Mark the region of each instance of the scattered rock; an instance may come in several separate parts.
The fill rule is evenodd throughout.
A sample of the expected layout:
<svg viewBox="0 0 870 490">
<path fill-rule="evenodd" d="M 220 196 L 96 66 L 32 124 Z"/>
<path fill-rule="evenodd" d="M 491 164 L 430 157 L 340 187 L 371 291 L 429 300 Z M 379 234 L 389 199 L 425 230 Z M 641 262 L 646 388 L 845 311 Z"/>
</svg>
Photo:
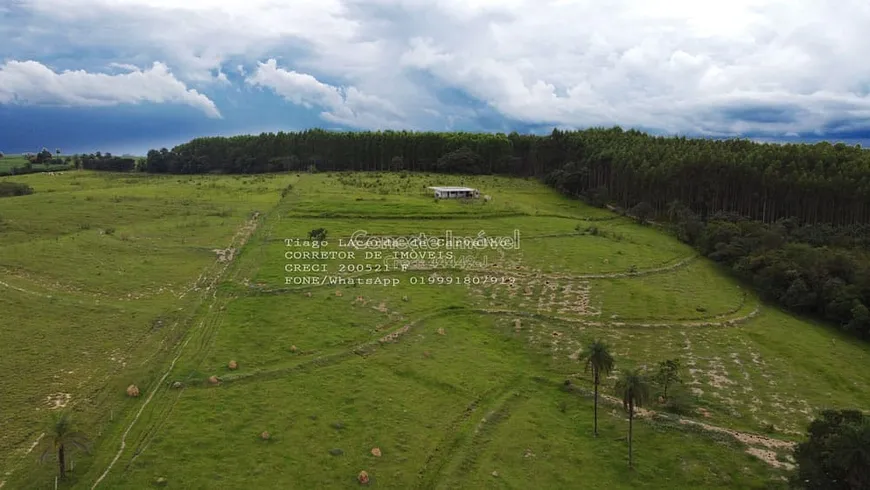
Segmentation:
<svg viewBox="0 0 870 490">
<path fill-rule="evenodd" d="M 445 328 L 439 328 L 437 332 L 440 335 L 445 335 L 446 333 L 444 329 Z"/>
<path fill-rule="evenodd" d="M 334 449 L 330 449 L 329 452 L 332 456 L 340 456 L 344 454 L 343 450 L 339 448 L 332 448 Z"/>
<path fill-rule="evenodd" d="M 310 292 L 306 292 L 305 295 L 307 297 L 312 297 L 312 293 L 309 291 Z"/>
<path fill-rule="evenodd" d="M 665 403 L 665 399 L 664 396 L 659 396 L 658 398 L 658 402 L 659 404 L 663 404 Z"/>
<path fill-rule="evenodd" d="M 365 471 L 361 471 L 358 476 L 358 480 L 360 484 L 367 485 L 370 481 L 369 474 Z"/>
<path fill-rule="evenodd" d="M 155 481 L 155 485 L 160 486 L 166 486 L 168 482 L 166 478 L 164 477 L 158 477 Z"/>
<path fill-rule="evenodd" d="M 260 438 L 265 441 L 265 440 L 269 440 L 271 436 L 269 432 L 267 431 L 265 431 L 260 434 Z"/>
<path fill-rule="evenodd" d="M 340 290 L 336 290 L 335 295 L 335 296 L 339 297 L 343 296 L 343 294 Z"/>
<path fill-rule="evenodd" d="M 533 457 L 535 456 L 531 449 L 529 448 L 528 447 L 525 451 L 524 458 L 528 458 Z"/>
<path fill-rule="evenodd" d="M 382 454 L 380 449 L 378 447 L 374 447 L 371 451 L 371 454 L 376 457 L 381 457 Z"/>
<path fill-rule="evenodd" d="M 403 296 L 402 299 L 402 301 L 406 302 L 410 300 L 409 299 L 408 296 Z"/>
<path fill-rule="evenodd" d="M 172 388 L 177 389 L 183 388 L 183 383 L 179 381 L 175 381 L 172 385 Z"/>
<path fill-rule="evenodd" d="M 238 368 L 238 364 L 235 360 L 231 360 L 228 364 L 228 368 L 231 370 L 235 370 Z"/>
<path fill-rule="evenodd" d="M 310 415 L 309 414 L 309 419 L 313 421 L 316 421 L 318 419 L 318 415 L 314 414 Z"/>
<path fill-rule="evenodd" d="M 431 354 L 429 351 L 424 351 L 423 354 L 424 358 L 431 358 L 432 355 Z"/>
<path fill-rule="evenodd" d="M 499 475 L 497 471 L 494 471 L 490 474 L 494 477 L 498 477 Z"/>
<path fill-rule="evenodd" d="M 135 384 L 128 386 L 126 390 L 127 395 L 131 397 L 139 397 L 140 395 L 140 391 L 139 389 Z"/>
<path fill-rule="evenodd" d="M 290 351 L 293 352 L 297 352 L 298 350 L 297 346 L 293 345 L 290 347 Z"/>
<path fill-rule="evenodd" d="M 212 385 L 216 385 L 219 384 L 220 380 L 217 376 L 212 375 L 212 376 L 208 378 L 208 383 Z"/>
<path fill-rule="evenodd" d="M 345 428 L 345 426 L 342 422 L 338 421 L 340 422 L 335 422 L 332 424 L 331 425 L 334 429 L 339 430 L 341 430 Z"/>
</svg>

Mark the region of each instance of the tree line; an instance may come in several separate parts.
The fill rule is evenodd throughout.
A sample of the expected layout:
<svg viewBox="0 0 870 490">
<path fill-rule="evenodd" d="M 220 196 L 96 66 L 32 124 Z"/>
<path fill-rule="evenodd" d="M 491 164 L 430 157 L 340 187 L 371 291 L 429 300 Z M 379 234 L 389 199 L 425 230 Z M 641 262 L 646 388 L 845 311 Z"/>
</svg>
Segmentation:
<svg viewBox="0 0 870 490">
<path fill-rule="evenodd" d="M 763 144 L 740 139 L 720 140 L 659 137 L 617 127 L 569 131 L 556 130 L 545 136 L 506 134 L 389 131 L 377 132 L 337 132 L 321 130 L 226 137 L 197 138 L 172 149 L 150 150 L 138 170 L 157 173 L 252 173 L 313 170 L 328 171 L 407 171 L 535 176 L 562 193 L 597 206 L 613 205 L 643 220 L 665 220 L 682 240 L 693 245 L 704 255 L 722 263 L 759 289 L 762 295 L 794 311 L 824 318 L 859 336 L 870 338 L 870 257 L 866 251 L 870 242 L 870 150 L 842 144 Z"/>
<path fill-rule="evenodd" d="M 223 137 L 198 138 L 171 149 L 149 150 L 143 171 L 162 173 L 252 173 L 305 170 L 313 166 L 320 170 L 384 171 L 388 170 L 538 176 L 568 195 L 595 197 L 627 208 L 646 201 L 660 214 L 676 199 L 701 215 L 717 212 L 731 212 L 769 223 L 782 218 L 795 218 L 802 222 L 840 224 L 870 223 L 870 151 L 842 144 L 762 144 L 740 139 L 717 140 L 651 136 L 635 130 L 625 131 L 617 127 L 609 129 L 596 128 L 580 131 L 554 131 L 549 136 L 511 134 L 451 133 L 395 131 L 373 132 L 335 132 L 316 129 L 299 132 Z"/>
<path fill-rule="evenodd" d="M 73 155 L 70 160 L 73 165 L 78 169 L 107 171 L 124 172 L 128 172 L 137 168 L 137 163 L 136 159 L 129 157 L 122 157 L 114 156 L 110 153 L 105 153 L 97 152 L 93 154 L 87 154 Z"/>
</svg>

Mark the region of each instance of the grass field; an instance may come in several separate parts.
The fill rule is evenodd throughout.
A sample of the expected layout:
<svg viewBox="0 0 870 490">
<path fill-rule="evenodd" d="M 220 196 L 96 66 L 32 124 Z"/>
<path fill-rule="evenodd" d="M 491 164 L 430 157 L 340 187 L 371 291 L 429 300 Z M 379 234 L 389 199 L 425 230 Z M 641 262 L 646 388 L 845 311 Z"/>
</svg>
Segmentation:
<svg viewBox="0 0 870 490">
<path fill-rule="evenodd" d="M 154 176 L 75 172 L 5 178 L 33 186 L 35 194 L 0 200 L 0 308 L 6 320 L 0 326 L 0 402 L 5 416 L 0 438 L 0 479 L 10 488 L 45 488 L 53 482 L 55 465 L 38 465 L 30 450 L 52 412 L 68 408 L 96 442 L 91 456 L 75 452 L 68 488 L 151 488 L 162 478 L 170 488 L 347 488 L 365 470 L 377 488 L 780 488 L 789 472 L 789 444 L 799 439 L 812 415 L 827 407 L 870 408 L 870 373 L 848 368 L 870 361 L 870 348 L 826 328 L 768 307 L 690 248 L 659 231 L 561 197 L 533 180 L 386 174 L 291 174 L 260 176 Z M 617 400 L 603 399 L 599 411 L 600 437 L 592 437 L 591 384 L 575 354 L 596 337 L 610 343 L 620 371 L 676 357 L 683 363 L 683 383 L 691 398 L 689 413 L 678 417 L 652 403 L 635 425 L 635 470 L 627 471 L 626 416 Z M 285 251 L 353 251 L 342 244 L 363 231 L 370 236 L 512 236 L 519 231 L 519 249 L 452 250 L 455 260 L 423 265 L 366 258 L 360 249 L 355 260 L 287 260 Z M 330 277 L 397 280 L 400 284 L 288 284 L 285 278 L 325 274 L 284 271 L 286 263 L 326 265 Z M 425 188 L 436 184 L 470 185 L 493 197 L 489 202 L 434 201 Z M 303 239 L 317 227 L 329 232 L 324 248 L 288 247 L 284 239 Z M 138 384 L 142 397 L 126 397 L 127 385 Z"/>
</svg>

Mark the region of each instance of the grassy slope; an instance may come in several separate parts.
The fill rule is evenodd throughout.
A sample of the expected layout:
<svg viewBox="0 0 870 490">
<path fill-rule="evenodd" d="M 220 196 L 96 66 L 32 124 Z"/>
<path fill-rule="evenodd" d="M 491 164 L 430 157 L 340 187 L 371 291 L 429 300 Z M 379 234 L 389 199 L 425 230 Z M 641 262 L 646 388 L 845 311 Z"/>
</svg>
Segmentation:
<svg viewBox="0 0 870 490">
<path fill-rule="evenodd" d="M 345 175 L 341 178 L 304 175 L 280 203 L 278 190 L 296 177 L 276 178 L 99 176 L 85 172 L 75 179 L 49 181 L 49 176 L 27 176 L 38 192 L 23 199 L 44 213 L 14 215 L 13 232 L 0 235 L 5 282 L 58 297 L 54 301 L 20 293 L 3 294 L 19 325 L 9 331 L 32 349 L 3 353 L 4 371 L 32 365 L 45 380 L 57 373 L 55 363 L 39 362 L 46 357 L 76 364 L 73 374 L 59 376 L 52 391 L 71 390 L 81 375 L 106 376 L 117 364 L 82 361 L 75 353 L 88 349 L 102 353 L 137 344 L 124 358 L 129 367 L 110 379 L 83 412 L 91 430 L 105 431 L 95 454 L 77 463 L 73 481 L 88 489 L 114 457 L 122 432 L 145 399 L 124 399 L 123 387 L 133 379 L 154 398 L 126 439 L 127 449 L 100 488 L 148 488 L 160 475 L 182 488 L 284 488 L 291 485 L 345 488 L 362 468 L 370 472 L 377 487 L 398 488 L 560 487 L 588 481 L 604 488 L 762 488 L 782 474 L 744 452 L 732 439 L 647 420 L 636 424 L 636 472 L 626 472 L 623 415 L 607 405 L 600 410 L 601 438 L 591 438 L 591 400 L 557 389 L 563 378 L 588 386 L 580 366 L 568 356 L 594 338 L 606 338 L 614 348 L 619 369 L 679 356 L 690 369 L 683 376 L 710 417 L 693 415 L 704 422 L 758 432 L 773 423 L 775 437 L 794 438 L 815 410 L 828 406 L 869 406 L 870 376 L 844 368 L 870 359 L 870 349 L 829 330 L 763 307 L 759 316 L 735 327 L 695 325 L 748 316 L 759 303 L 705 260 L 692 260 L 691 249 L 655 231 L 562 198 L 532 181 L 485 177 L 444 182 L 444 176 Z M 425 234 L 509 235 L 517 228 L 523 234 L 521 251 L 470 253 L 497 265 L 484 275 L 515 278 L 511 285 L 409 285 L 411 275 L 428 280 L 431 271 L 386 274 L 406 281 L 399 287 L 367 286 L 285 287 L 283 238 L 302 237 L 318 226 L 329 229 L 330 250 L 337 250 L 337 239 L 363 229 L 374 235 Z M 214 258 L 212 248 L 223 248 L 242 219 L 254 209 L 264 212 L 259 230 L 232 265 L 215 295 L 177 297 Z M 154 384 L 168 365 L 169 350 L 155 350 L 166 335 L 146 328 L 162 315 L 186 320 L 189 341 L 165 384 Z M 22 408 L 5 447 L 18 449 L 34 438 L 41 392 L 34 382 L 29 395 L 9 401 Z M 435 202 L 423 190 L 432 184 L 470 184 L 495 197 L 491 203 Z M 49 242 L 61 243 L 101 274 L 82 274 L 51 257 Z M 28 475 L 37 487 L 53 470 L 29 465 L 15 475 Z M 404 325 L 411 326 L 398 342 L 379 346 L 377 339 Z M 537 314 L 532 318 L 503 314 L 473 313 L 474 308 Z M 108 262 L 86 256 L 97 247 L 116 255 Z M 213 373 L 225 379 L 222 387 L 206 388 L 204 380 Z M 43 342 L 33 345 L 26 334 L 41 325 Z M 0 202 L 0 215 L 7 219 L 20 208 Z M 80 300 L 75 312 L 91 312 L 74 321 L 62 317 Z M 55 325 L 61 325 L 86 335 L 57 336 Z M 241 363 L 236 373 L 224 367 L 231 358 Z M 187 383 L 184 391 L 168 388 L 175 379 Z M 274 435 L 268 443 L 256 438 L 265 429 Z M 26 244 L 32 241 L 38 254 L 29 259 Z M 383 450 L 381 459 L 368 454 L 373 445 Z M 116 408 L 114 424 L 104 420 Z"/>
<path fill-rule="evenodd" d="M 32 458 L 23 454 L 40 435 L 56 400 L 67 403 L 88 434 L 98 436 L 116 425 L 125 403 L 124 390 L 129 383 L 146 384 L 164 364 L 168 346 L 183 332 L 189 309 L 195 304 L 193 294 L 186 294 L 206 267 L 214 262 L 213 248 L 224 248 L 238 227 L 255 208 L 273 206 L 290 177 L 227 179 L 197 179 L 198 185 L 187 180 L 77 172 L 67 172 L 60 176 L 37 174 L 4 178 L 33 186 L 34 195 L 0 199 L 0 311 L 4 311 L 0 329 L 4 348 L 0 357 L 0 403 L 5 417 L 0 439 L 0 481 L 7 470 L 15 474 L 22 465 L 30 469 Z"/>
</svg>

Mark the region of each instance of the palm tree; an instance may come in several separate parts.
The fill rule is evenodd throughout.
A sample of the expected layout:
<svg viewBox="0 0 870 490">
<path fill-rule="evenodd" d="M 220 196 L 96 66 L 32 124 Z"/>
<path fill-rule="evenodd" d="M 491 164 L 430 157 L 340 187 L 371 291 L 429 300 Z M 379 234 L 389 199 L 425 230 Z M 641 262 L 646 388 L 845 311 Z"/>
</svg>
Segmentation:
<svg viewBox="0 0 870 490">
<path fill-rule="evenodd" d="M 59 416 L 55 416 L 54 420 L 47 434 L 43 439 L 40 454 L 40 462 L 43 462 L 50 458 L 56 452 L 58 460 L 59 470 L 59 475 L 61 479 L 66 479 L 66 451 L 68 447 L 73 447 L 88 452 L 89 450 L 90 441 L 84 433 L 75 430 L 71 419 L 69 413 L 64 413 Z"/>
<path fill-rule="evenodd" d="M 648 403 L 650 396 L 650 389 L 649 384 L 645 376 L 638 368 L 633 371 L 623 372 L 621 378 L 616 382 L 615 386 L 616 394 L 622 397 L 624 409 L 628 410 L 629 416 L 629 435 L 628 439 L 629 447 L 629 467 L 632 468 L 632 447 L 633 421 L 634 409 Z"/>
<path fill-rule="evenodd" d="M 602 374 L 607 375 L 612 371 L 614 363 L 613 359 L 608 350 L 608 346 L 602 340 L 594 340 L 587 348 L 582 357 L 585 362 L 585 372 L 592 368 L 594 391 L 594 435 L 598 437 L 597 422 L 597 416 L 598 394 L 600 382 L 600 378 Z"/>
</svg>

